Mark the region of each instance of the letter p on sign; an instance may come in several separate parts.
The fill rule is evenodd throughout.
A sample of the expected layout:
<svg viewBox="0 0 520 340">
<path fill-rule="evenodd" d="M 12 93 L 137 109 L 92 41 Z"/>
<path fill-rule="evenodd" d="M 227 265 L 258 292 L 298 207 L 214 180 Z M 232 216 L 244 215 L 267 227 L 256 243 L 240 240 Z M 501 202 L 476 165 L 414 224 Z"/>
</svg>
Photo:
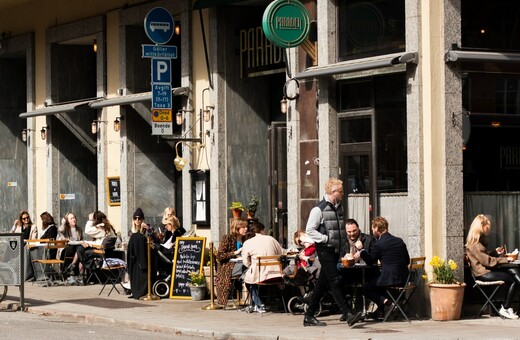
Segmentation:
<svg viewBox="0 0 520 340">
<path fill-rule="evenodd" d="M 160 59 L 152 58 L 152 82 L 155 83 L 171 84 L 171 59 Z"/>
</svg>

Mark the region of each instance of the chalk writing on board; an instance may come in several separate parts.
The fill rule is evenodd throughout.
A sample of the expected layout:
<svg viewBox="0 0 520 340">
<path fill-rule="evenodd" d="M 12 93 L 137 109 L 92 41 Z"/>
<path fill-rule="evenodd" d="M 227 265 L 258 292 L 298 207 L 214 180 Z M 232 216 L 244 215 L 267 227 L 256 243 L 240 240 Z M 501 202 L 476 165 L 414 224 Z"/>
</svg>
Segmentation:
<svg viewBox="0 0 520 340">
<path fill-rule="evenodd" d="M 170 298 L 186 299 L 190 299 L 191 295 L 189 285 L 189 272 L 200 272 L 203 267 L 202 261 L 204 256 L 205 242 L 206 238 L 202 237 L 186 237 L 188 238 L 179 237 L 176 241 L 172 279 L 170 292 Z"/>
</svg>

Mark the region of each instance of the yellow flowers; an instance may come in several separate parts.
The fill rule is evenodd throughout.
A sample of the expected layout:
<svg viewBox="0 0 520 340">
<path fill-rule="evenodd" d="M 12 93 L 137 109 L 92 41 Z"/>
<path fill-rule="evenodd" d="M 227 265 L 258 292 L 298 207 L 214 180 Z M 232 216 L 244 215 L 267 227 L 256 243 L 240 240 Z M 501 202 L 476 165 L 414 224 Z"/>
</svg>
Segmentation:
<svg viewBox="0 0 520 340">
<path fill-rule="evenodd" d="M 457 283 L 458 281 L 454 277 L 454 272 L 458 266 L 451 258 L 447 263 L 441 258 L 435 255 L 430 262 L 430 264 L 433 268 L 433 278 L 431 281 L 432 283 L 449 284 Z"/>
<path fill-rule="evenodd" d="M 191 272 L 188 274 L 189 278 L 188 281 L 194 286 L 202 286 L 206 284 L 206 279 L 203 272 Z"/>
</svg>

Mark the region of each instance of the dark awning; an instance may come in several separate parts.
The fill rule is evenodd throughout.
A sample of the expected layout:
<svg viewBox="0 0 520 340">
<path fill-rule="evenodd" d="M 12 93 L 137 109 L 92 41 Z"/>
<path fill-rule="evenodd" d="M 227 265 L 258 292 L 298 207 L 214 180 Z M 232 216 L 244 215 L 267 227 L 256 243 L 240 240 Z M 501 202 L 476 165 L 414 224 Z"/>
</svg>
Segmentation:
<svg viewBox="0 0 520 340">
<path fill-rule="evenodd" d="M 132 104 L 138 102 L 150 101 L 152 98 L 152 91 L 148 92 L 127 95 L 110 98 L 96 100 L 89 103 L 89 107 L 93 109 L 97 109 L 112 106 Z"/>
<path fill-rule="evenodd" d="M 453 50 L 449 50 L 445 55 L 445 62 L 498 62 L 509 63 L 520 62 L 520 53 L 489 52 L 479 51 L 471 51 Z"/>
<path fill-rule="evenodd" d="M 145 92 L 141 93 L 133 94 L 109 98 L 100 98 L 78 101 L 79 102 L 59 104 L 52 106 L 43 108 L 28 112 L 23 113 L 18 116 L 21 118 L 25 118 L 62 113 L 71 112 L 82 107 L 87 107 L 93 109 L 98 109 L 111 106 L 126 105 L 140 102 L 151 101 L 152 97 L 152 92 Z M 177 87 L 172 89 L 172 96 L 178 96 L 183 95 L 188 96 L 190 91 L 190 87 Z"/>
<path fill-rule="evenodd" d="M 32 111 L 19 114 L 19 118 L 27 118 L 39 116 L 50 115 L 60 113 L 65 113 L 74 111 L 78 108 L 86 105 L 92 101 L 92 99 L 84 100 L 76 102 L 61 104 L 46 107 Z"/>
<path fill-rule="evenodd" d="M 232 4 L 233 3 L 242 2 L 246 0 L 195 0 L 193 7 L 194 10 L 202 9 L 206 8 L 219 6 Z"/>
<path fill-rule="evenodd" d="M 377 57 L 358 60 L 348 61 L 322 66 L 311 67 L 293 77 L 296 79 L 305 79 L 353 72 L 373 69 L 386 67 L 408 63 L 418 63 L 418 52 L 408 52 L 406 53 L 400 53 L 381 56 Z"/>
</svg>

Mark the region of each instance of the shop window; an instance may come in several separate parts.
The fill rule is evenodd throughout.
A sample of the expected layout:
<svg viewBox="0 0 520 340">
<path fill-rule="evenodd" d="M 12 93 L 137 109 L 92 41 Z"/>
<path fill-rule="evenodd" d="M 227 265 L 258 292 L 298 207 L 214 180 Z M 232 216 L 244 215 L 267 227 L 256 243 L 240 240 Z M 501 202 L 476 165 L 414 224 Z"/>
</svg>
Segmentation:
<svg viewBox="0 0 520 340">
<path fill-rule="evenodd" d="M 360 82 L 343 82 L 338 85 L 340 101 L 345 101 L 349 93 L 357 93 L 356 87 L 362 88 L 368 93 L 369 97 L 374 99 L 370 107 L 364 109 L 344 110 L 339 113 L 340 133 L 340 159 L 344 159 L 342 172 L 349 178 L 343 178 L 349 183 L 356 180 L 356 193 L 367 192 L 375 185 L 369 182 L 370 178 L 377 178 L 377 193 L 407 192 L 407 134 L 406 111 L 406 88 L 405 75 L 401 73 L 396 75 L 376 77 L 368 81 Z M 376 177 L 367 173 L 370 158 L 375 160 Z M 376 142 L 375 155 L 371 144 Z M 351 107 L 346 104 L 340 107 Z"/>
<path fill-rule="evenodd" d="M 405 50 L 405 0 L 380 0 L 376 1 L 356 0 L 339 1 L 338 12 L 339 52 L 339 60 L 346 60 L 371 56 L 400 52 Z"/>
<path fill-rule="evenodd" d="M 520 20 L 520 1 L 516 0 L 502 0 L 498 1 L 480 0 L 462 0 L 461 5 L 461 22 L 462 44 L 462 48 L 490 49 L 497 50 L 520 51 L 520 25 L 518 24 Z"/>
</svg>

